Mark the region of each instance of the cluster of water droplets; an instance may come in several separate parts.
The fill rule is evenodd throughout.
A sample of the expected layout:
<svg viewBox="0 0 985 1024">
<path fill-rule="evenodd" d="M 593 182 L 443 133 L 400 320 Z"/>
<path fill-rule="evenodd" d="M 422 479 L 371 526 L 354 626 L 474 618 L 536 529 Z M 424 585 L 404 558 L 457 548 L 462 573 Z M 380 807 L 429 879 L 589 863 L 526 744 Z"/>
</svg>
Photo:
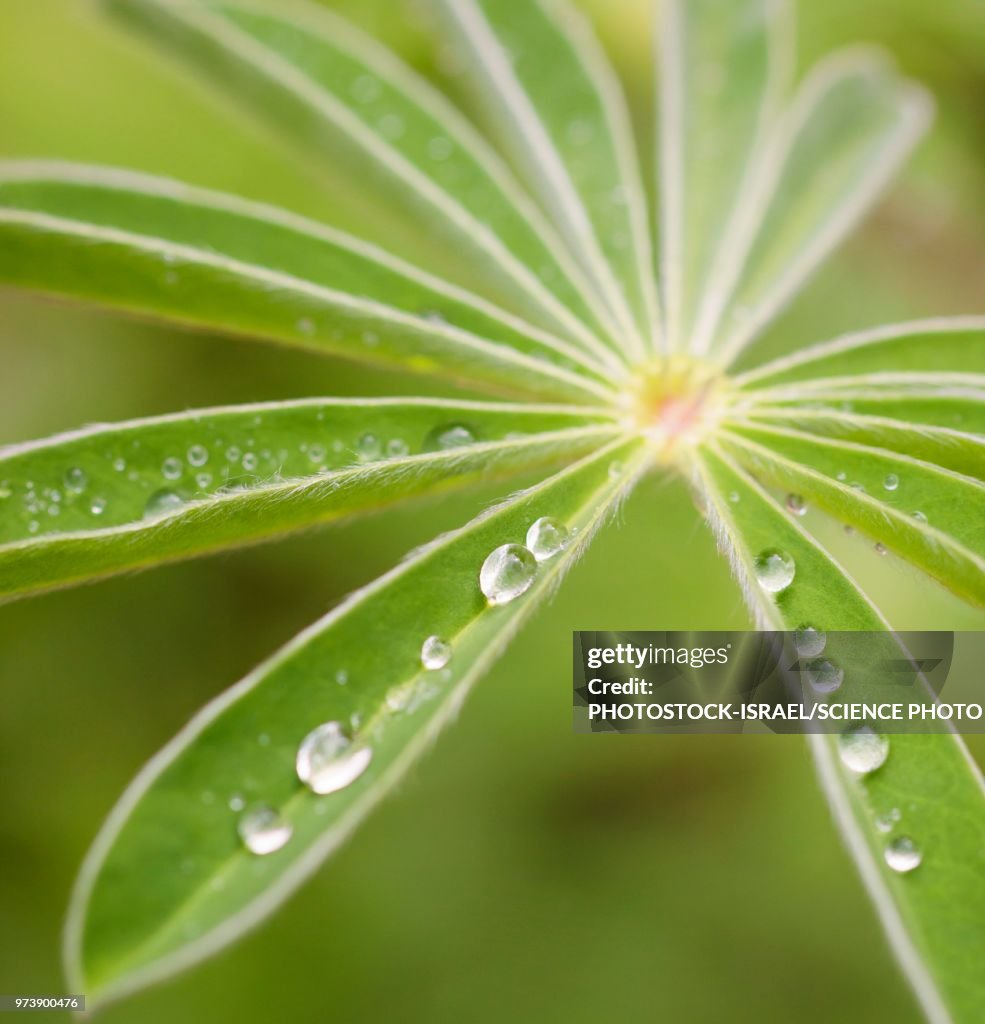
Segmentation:
<svg viewBox="0 0 985 1024">
<path fill-rule="evenodd" d="M 529 527 L 525 539 L 525 544 L 509 543 L 499 546 L 488 555 L 481 567 L 479 577 L 480 589 L 491 605 L 504 605 L 521 596 L 532 586 L 537 574 L 539 563 L 547 561 L 562 551 L 570 539 L 570 532 L 564 524 L 552 517 L 540 517 Z"/>
<path fill-rule="evenodd" d="M 24 537 L 112 526 L 169 515 L 194 501 L 262 486 L 424 453 L 438 453 L 478 443 L 482 437 L 476 428 L 464 422 L 439 422 L 422 436 L 406 437 L 369 432 L 355 433 L 336 432 L 325 423 L 326 410 L 314 405 L 282 417 L 257 414 L 227 422 L 204 417 L 195 424 L 200 437 L 169 446 L 166 425 L 154 440 L 122 435 L 108 438 L 103 452 L 94 452 L 91 445 L 80 460 L 43 469 L 33 466 L 31 478 L 0 478 L 0 542 Z M 175 437 L 188 434 L 185 423 L 175 430 Z M 16 462 L 7 471 L 16 474 Z"/>
</svg>

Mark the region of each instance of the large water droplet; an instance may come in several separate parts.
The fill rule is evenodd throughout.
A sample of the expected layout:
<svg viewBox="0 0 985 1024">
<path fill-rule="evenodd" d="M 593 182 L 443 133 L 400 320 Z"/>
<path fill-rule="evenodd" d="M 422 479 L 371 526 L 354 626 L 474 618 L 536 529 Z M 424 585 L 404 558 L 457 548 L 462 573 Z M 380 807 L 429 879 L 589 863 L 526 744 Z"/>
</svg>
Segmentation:
<svg viewBox="0 0 985 1024">
<path fill-rule="evenodd" d="M 420 658 L 423 667 L 430 672 L 444 668 L 450 660 L 453 652 L 451 644 L 436 635 L 432 635 L 425 640 L 422 646 Z"/>
<path fill-rule="evenodd" d="M 883 765 L 888 758 L 890 746 L 887 738 L 873 731 L 869 726 L 865 725 L 848 731 L 840 735 L 838 741 L 839 754 L 843 764 L 851 770 L 859 774 L 867 774 L 875 771 Z"/>
<path fill-rule="evenodd" d="M 162 515 L 177 509 L 184 504 L 182 497 L 176 492 L 167 489 L 157 491 L 149 497 L 146 503 L 144 513 L 145 517 L 152 517 Z"/>
<path fill-rule="evenodd" d="M 537 560 L 527 548 L 518 544 L 506 544 L 495 549 L 486 559 L 481 568 L 479 580 L 481 590 L 492 605 L 506 604 L 525 593 L 533 583 L 537 569 Z"/>
<path fill-rule="evenodd" d="M 427 436 L 424 443 L 424 451 L 439 451 L 448 450 L 476 443 L 477 436 L 474 430 L 464 423 L 452 423 L 434 428 Z"/>
<path fill-rule="evenodd" d="M 541 517 L 532 524 L 526 533 L 526 545 L 535 558 L 539 562 L 548 560 L 561 551 L 567 543 L 569 538 L 569 533 L 566 527 L 556 519 L 549 517 Z"/>
<path fill-rule="evenodd" d="M 922 854 L 913 839 L 907 836 L 901 836 L 890 842 L 887 846 L 884 854 L 887 865 L 894 871 L 900 873 L 909 873 L 918 867 L 922 860 Z"/>
<path fill-rule="evenodd" d="M 803 657 L 814 658 L 822 653 L 826 644 L 826 634 L 809 625 L 802 625 L 794 632 L 793 637 L 795 648 L 799 656 Z"/>
<path fill-rule="evenodd" d="M 844 670 L 835 662 L 827 658 L 819 658 L 807 663 L 806 672 L 808 683 L 816 693 L 827 694 L 835 692 L 842 685 L 844 678 Z"/>
<path fill-rule="evenodd" d="M 293 829 L 289 823 L 285 822 L 278 812 L 269 806 L 257 806 L 247 811 L 240 819 L 237 826 L 238 833 L 245 846 L 255 855 L 266 855 L 281 849 L 291 837 Z"/>
<path fill-rule="evenodd" d="M 318 726 L 304 738 L 297 752 L 296 769 L 299 779 L 315 793 L 321 795 L 336 792 L 345 788 L 362 775 L 372 759 L 372 748 L 354 743 L 338 721 L 330 721 Z"/>
<path fill-rule="evenodd" d="M 88 483 L 88 477 L 84 470 L 78 467 L 74 467 L 67 470 L 64 476 L 64 484 L 66 491 L 73 493 L 80 493 L 85 490 Z"/>
<path fill-rule="evenodd" d="M 793 581 L 796 569 L 794 561 L 787 553 L 774 549 L 762 552 L 755 560 L 754 565 L 755 576 L 763 589 L 771 593 L 778 593 L 786 589 Z"/>
</svg>

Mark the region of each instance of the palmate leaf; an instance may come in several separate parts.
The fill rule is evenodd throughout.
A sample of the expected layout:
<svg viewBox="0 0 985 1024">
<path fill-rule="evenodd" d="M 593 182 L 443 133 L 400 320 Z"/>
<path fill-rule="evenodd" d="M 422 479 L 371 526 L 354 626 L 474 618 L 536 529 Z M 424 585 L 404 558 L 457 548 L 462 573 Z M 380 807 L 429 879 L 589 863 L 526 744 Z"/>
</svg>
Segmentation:
<svg viewBox="0 0 985 1024">
<path fill-rule="evenodd" d="M 418 399 L 337 400 L 327 399 L 206 410 L 97 428 L 0 451 L 0 600 L 248 543 L 384 507 L 416 495 L 445 493 L 450 489 L 564 463 L 612 439 L 620 430 L 611 419 L 587 410 Z"/>
<path fill-rule="evenodd" d="M 638 440 L 621 440 L 606 447 L 421 550 L 396 569 L 353 596 L 207 708 L 144 769 L 108 819 L 83 868 L 68 921 L 65 952 L 72 985 L 104 1002 L 221 946 L 271 910 L 340 843 L 458 709 L 468 689 L 574 561 L 645 465 L 648 455 Z M 490 605 L 479 586 L 479 570 L 487 556 L 500 545 L 522 543 L 530 525 L 543 516 L 555 518 L 574 533 L 566 548 L 539 564 L 530 590 L 508 603 Z M 369 765 L 354 783 L 319 797 L 300 784 L 293 768 L 300 737 L 327 721 L 340 722 L 373 751 Z M 294 832 L 282 850 L 257 859 L 246 851 L 235 835 L 239 811 L 229 807 L 230 799 L 274 808 Z M 431 634 L 445 639 L 454 651 L 445 668 L 422 668 L 422 642 Z"/>
<path fill-rule="evenodd" d="M 977 869 L 985 840 L 985 795 L 980 774 L 957 735 L 893 735 L 889 742 L 889 758 L 877 772 L 860 778 L 841 763 L 837 737 L 818 735 L 810 737 L 821 781 L 895 952 L 930 1021 L 972 1021 L 981 1017 L 985 1002 L 978 974 L 985 951 L 985 876 Z M 711 446 L 697 465 L 695 479 L 720 543 L 762 628 L 789 630 L 810 626 L 823 631 L 888 629 L 888 624 L 846 572 L 753 477 L 721 449 Z M 757 579 L 755 561 L 762 552 L 780 550 L 796 565 L 793 583 L 777 595 L 766 592 Z M 886 853 L 902 838 L 911 839 L 925 859 L 911 875 L 901 875 L 887 864 Z M 890 633 L 886 634 L 887 654 L 907 657 Z"/>
<path fill-rule="evenodd" d="M 350 599 L 208 708 L 144 770 L 117 806 L 84 864 L 68 920 L 66 955 L 71 984 L 98 1000 L 117 997 L 221 947 L 273 909 L 361 819 L 427 743 L 640 474 L 661 461 L 690 476 L 760 626 L 885 630 L 884 617 L 766 486 L 795 492 L 971 602 L 985 602 L 982 435 L 985 418 L 985 319 L 910 324 L 838 339 L 724 380 L 724 372 L 865 212 L 927 123 L 929 101 L 880 57 L 861 50 L 828 59 L 788 98 L 790 6 L 774 0 L 667 0 L 660 24 L 660 305 L 652 262 L 650 224 L 624 101 L 612 70 L 580 17 L 562 0 L 435 0 L 503 156 L 444 97 L 372 40 L 314 6 L 210 0 L 104 0 L 104 5 L 278 124 L 308 152 L 377 182 L 380 201 L 407 212 L 454 253 L 456 285 L 351 237 L 281 210 L 132 173 L 35 162 L 0 169 L 0 281 L 186 327 L 278 341 L 331 355 L 389 363 L 468 386 L 567 405 L 499 405 L 436 400 L 318 400 L 194 413 L 90 430 L 0 451 L 0 599 L 256 540 L 481 480 L 567 467 L 423 550 Z M 812 740 L 824 785 L 906 973 L 933 1020 L 978 1021 L 984 1012 L 977 970 L 985 947 L 983 884 L 968 871 L 982 847 L 985 820 L 980 777 L 955 737 L 894 737 L 888 764 L 862 781 L 842 769 L 834 739 Z M 479 584 L 480 565 L 499 544 L 521 543 L 538 517 L 551 515 L 573 533 L 566 547 L 539 565 L 529 591 L 507 605 L 488 606 Z M 337 792 L 317 798 L 297 781 L 293 760 L 303 735 L 323 721 L 340 722 L 372 756 L 366 771 Z M 284 849 L 256 858 L 236 838 L 240 802 L 269 804 L 294 830 Z M 926 855 L 920 869 L 904 879 L 885 867 L 877 816 L 896 806 Z M 763 550 L 783 548 L 797 564 L 794 583 L 774 599 L 760 589 L 752 566 Z M 452 644 L 445 668 L 422 668 L 422 644 L 429 635 Z"/>
</svg>

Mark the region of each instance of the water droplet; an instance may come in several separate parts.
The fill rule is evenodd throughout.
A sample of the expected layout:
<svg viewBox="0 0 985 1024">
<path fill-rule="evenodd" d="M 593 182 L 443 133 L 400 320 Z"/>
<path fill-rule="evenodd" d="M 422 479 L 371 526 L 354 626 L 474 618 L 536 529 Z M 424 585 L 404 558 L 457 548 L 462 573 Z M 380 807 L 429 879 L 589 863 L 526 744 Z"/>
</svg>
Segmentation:
<svg viewBox="0 0 985 1024">
<path fill-rule="evenodd" d="M 299 747 L 296 759 L 296 769 L 299 779 L 315 793 L 321 795 L 336 792 L 345 788 L 362 775 L 372 759 L 372 748 L 352 741 L 338 721 L 331 721 L 320 725 L 306 736 Z"/>
<path fill-rule="evenodd" d="M 845 524 L 843 528 L 846 535 L 849 536 L 853 536 L 856 532 L 854 527 L 849 524 Z"/>
<path fill-rule="evenodd" d="M 374 348 L 378 346 L 380 339 L 378 333 L 368 330 L 362 333 L 362 341 L 367 347 Z"/>
<path fill-rule="evenodd" d="M 78 467 L 74 467 L 67 470 L 63 478 L 66 491 L 73 493 L 80 493 L 85 490 L 88 483 L 88 477 L 84 470 Z"/>
<path fill-rule="evenodd" d="M 875 771 L 883 765 L 889 756 L 890 743 L 888 739 L 872 730 L 868 725 L 846 731 L 838 737 L 839 754 L 842 762 L 847 768 L 859 774 L 867 774 Z"/>
<path fill-rule="evenodd" d="M 804 498 L 800 495 L 791 493 L 786 497 L 786 507 L 791 514 L 798 516 L 803 516 L 807 510 L 807 504 Z"/>
<path fill-rule="evenodd" d="M 729 502 L 733 504 L 737 504 L 741 501 L 741 497 L 739 493 L 735 491 L 729 492 L 728 498 Z"/>
<path fill-rule="evenodd" d="M 187 457 L 189 464 L 195 467 L 199 467 L 203 466 L 208 462 L 209 456 L 208 450 L 203 445 L 192 445 L 187 452 Z"/>
<path fill-rule="evenodd" d="M 448 450 L 476 443 L 478 438 L 474 430 L 464 423 L 451 423 L 434 428 L 427 436 L 424 443 L 424 451 L 439 451 Z"/>
<path fill-rule="evenodd" d="M 925 524 L 928 523 L 928 519 L 926 515 L 922 512 L 918 510 L 912 513 L 912 518 L 918 522 Z"/>
<path fill-rule="evenodd" d="M 613 461 L 608 468 L 608 476 L 610 480 L 617 480 L 623 475 L 624 467 L 622 463 L 618 461 Z"/>
<path fill-rule="evenodd" d="M 313 320 L 309 318 L 301 318 L 296 325 L 298 332 L 306 336 L 312 336 L 315 332 L 316 326 Z"/>
<path fill-rule="evenodd" d="M 481 590 L 492 605 L 506 604 L 525 593 L 533 583 L 537 569 L 537 560 L 527 548 L 518 544 L 505 544 L 494 550 L 486 559 L 481 568 L 479 580 Z"/>
<path fill-rule="evenodd" d="M 239 447 L 232 445 L 226 451 L 226 459 L 231 463 L 238 462 L 241 456 L 241 450 Z"/>
<path fill-rule="evenodd" d="M 345 685 L 348 683 L 349 677 L 347 670 L 343 669 L 339 669 L 335 675 L 335 680 L 338 685 Z"/>
<path fill-rule="evenodd" d="M 526 546 L 538 562 L 546 561 L 561 551 L 568 542 L 569 536 L 567 528 L 559 521 L 550 517 L 541 517 L 532 524 L 526 533 Z"/>
<path fill-rule="evenodd" d="M 162 474 L 166 480 L 176 480 L 181 477 L 183 470 L 183 466 L 181 460 L 175 457 L 168 457 L 162 465 Z"/>
<path fill-rule="evenodd" d="M 382 451 L 382 447 L 380 439 L 375 435 L 371 433 L 366 433 L 360 437 L 357 443 L 357 450 L 360 458 L 367 461 L 371 461 L 379 458 Z"/>
<path fill-rule="evenodd" d="M 802 625 L 794 632 L 793 639 L 796 651 L 802 657 L 815 658 L 823 652 L 826 644 L 826 633 L 808 625 Z"/>
<path fill-rule="evenodd" d="M 125 459 L 121 457 L 117 457 L 113 462 L 113 467 L 116 472 L 124 472 L 127 465 Z"/>
<path fill-rule="evenodd" d="M 390 440 L 387 444 L 387 455 L 391 457 L 401 457 L 406 456 L 409 452 L 409 448 L 407 444 L 403 439 L 397 438 Z"/>
<path fill-rule="evenodd" d="M 255 453 L 251 452 L 246 452 L 243 456 L 241 462 L 244 469 L 250 472 L 256 470 L 258 463 L 258 459 Z"/>
<path fill-rule="evenodd" d="M 881 556 L 887 555 L 888 551 L 887 547 L 881 542 L 877 542 L 874 546 L 875 552 Z"/>
<path fill-rule="evenodd" d="M 213 481 L 213 477 L 211 473 L 205 472 L 196 475 L 195 480 L 197 485 L 200 489 L 205 490 L 209 488 Z"/>
<path fill-rule="evenodd" d="M 835 692 L 842 685 L 844 678 L 844 670 L 835 662 L 826 658 L 820 658 L 807 663 L 805 669 L 808 682 L 815 693 L 826 694 Z"/>
<path fill-rule="evenodd" d="M 887 846 L 884 854 L 887 865 L 894 871 L 898 873 L 909 873 L 918 867 L 922 860 L 922 854 L 913 839 L 907 836 L 901 836 L 890 842 Z"/>
<path fill-rule="evenodd" d="M 183 505 L 184 501 L 180 495 L 173 491 L 167 490 L 159 490 L 150 496 L 145 506 L 144 517 L 150 517 L 162 515 L 172 511 Z"/>
<path fill-rule="evenodd" d="M 888 474 L 885 478 L 883 484 L 884 489 L 888 491 L 895 491 L 899 486 L 899 477 L 895 474 Z"/>
<path fill-rule="evenodd" d="M 283 820 L 276 810 L 268 806 L 253 807 L 243 815 L 236 826 L 241 839 L 250 852 L 260 856 L 272 853 L 282 848 L 289 841 L 293 830 L 291 825 Z"/>
<path fill-rule="evenodd" d="M 424 641 L 421 651 L 421 663 L 426 670 L 432 671 L 444 668 L 450 660 L 453 652 L 450 643 L 433 634 Z"/>
<path fill-rule="evenodd" d="M 232 811 L 237 812 L 241 811 L 245 806 L 245 800 L 240 794 L 234 794 L 230 797 L 229 806 Z"/>
<path fill-rule="evenodd" d="M 901 817 L 901 813 L 898 808 L 894 808 L 889 811 L 876 817 L 875 822 L 877 830 L 883 833 L 889 833 Z"/>
<path fill-rule="evenodd" d="M 40 530 L 40 526 L 39 521 L 33 520 L 28 523 L 28 532 L 31 534 L 35 534 Z"/>
<path fill-rule="evenodd" d="M 754 565 L 755 575 L 760 585 L 769 593 L 779 593 L 786 589 L 793 581 L 796 569 L 794 560 L 784 552 L 774 549 L 762 552 L 755 560 Z"/>
<path fill-rule="evenodd" d="M 102 515 L 105 511 L 107 504 L 106 500 L 100 497 L 92 498 L 90 505 L 90 510 L 91 514 L 97 516 Z"/>
</svg>

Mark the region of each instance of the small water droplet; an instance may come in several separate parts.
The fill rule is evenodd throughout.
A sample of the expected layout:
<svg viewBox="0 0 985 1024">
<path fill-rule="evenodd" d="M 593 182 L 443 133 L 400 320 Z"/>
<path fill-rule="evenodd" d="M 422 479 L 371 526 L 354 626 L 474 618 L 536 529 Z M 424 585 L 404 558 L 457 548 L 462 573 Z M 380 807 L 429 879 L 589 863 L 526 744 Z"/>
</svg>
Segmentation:
<svg viewBox="0 0 985 1024">
<path fill-rule="evenodd" d="M 805 670 L 808 682 L 814 691 L 821 694 L 830 694 L 839 689 L 844 679 L 844 670 L 835 662 L 827 658 L 819 658 L 807 663 Z"/>
<path fill-rule="evenodd" d="M 887 738 L 877 733 L 866 725 L 842 733 L 838 739 L 839 754 L 842 762 L 847 768 L 861 775 L 868 774 L 877 770 L 883 765 L 889 756 L 890 744 Z"/>
<path fill-rule="evenodd" d="M 924 524 L 928 523 L 928 518 L 923 512 L 919 510 L 912 513 L 912 518 L 918 522 Z"/>
<path fill-rule="evenodd" d="M 770 593 L 779 593 L 789 587 L 794 578 L 796 569 L 794 561 L 787 553 L 775 549 L 771 549 L 761 553 L 755 560 L 754 569 L 757 580 L 764 590 Z"/>
<path fill-rule="evenodd" d="M 205 472 L 196 475 L 195 480 L 197 485 L 200 489 L 205 490 L 209 488 L 213 481 L 213 477 L 211 473 Z"/>
<path fill-rule="evenodd" d="M 888 843 L 884 854 L 887 865 L 894 871 L 898 873 L 907 873 L 913 871 L 921 864 L 922 854 L 913 839 L 907 836 L 901 836 Z"/>
<path fill-rule="evenodd" d="M 276 810 L 268 806 L 262 805 L 250 809 L 240 819 L 237 826 L 238 833 L 245 846 L 254 854 L 261 856 L 275 852 L 283 847 L 291 837 L 293 830 L 291 825 L 283 820 Z"/>
<path fill-rule="evenodd" d="M 357 443 L 357 451 L 361 459 L 371 461 L 379 458 L 382 451 L 382 445 L 380 439 L 375 435 L 371 433 L 366 433 L 360 437 Z"/>
<path fill-rule="evenodd" d="M 802 657 L 815 658 L 823 652 L 826 644 L 826 633 L 808 625 L 803 625 L 794 631 L 793 640 L 798 655 Z"/>
<path fill-rule="evenodd" d="M 850 524 L 846 524 L 842 527 L 844 531 L 847 536 L 853 536 L 856 532 L 854 527 Z"/>
<path fill-rule="evenodd" d="M 481 567 L 479 581 L 481 590 L 492 605 L 506 604 L 525 593 L 533 583 L 537 569 L 537 560 L 527 548 L 518 544 L 505 544 L 495 549 L 486 559 Z"/>
<path fill-rule="evenodd" d="M 569 537 L 568 529 L 559 521 L 550 517 L 541 517 L 532 524 L 526 533 L 526 546 L 538 562 L 546 561 L 561 551 L 567 544 Z"/>
<path fill-rule="evenodd" d="M 450 660 L 453 652 L 450 643 L 435 635 L 431 635 L 424 641 L 421 651 L 421 663 L 426 670 L 432 671 L 444 668 Z"/>
<path fill-rule="evenodd" d="M 180 459 L 173 457 L 168 457 L 162 465 L 162 474 L 166 480 L 176 480 L 181 477 L 183 470 L 183 465 Z"/>
<path fill-rule="evenodd" d="M 92 498 L 90 505 L 90 511 L 92 515 L 98 516 L 103 514 L 107 506 L 107 503 L 105 499 L 100 497 Z"/>
<path fill-rule="evenodd" d="M 202 445 L 192 445 L 187 452 L 188 463 L 194 467 L 202 467 L 208 462 L 209 456 L 208 450 Z"/>
<path fill-rule="evenodd" d="M 874 546 L 875 552 L 881 556 L 885 556 L 888 552 L 887 547 L 881 542 L 877 542 Z"/>
<path fill-rule="evenodd" d="M 391 457 L 401 457 L 406 456 L 409 452 L 409 447 L 403 439 L 397 438 L 393 438 L 387 444 L 387 455 Z"/>
<path fill-rule="evenodd" d="M 245 470 L 251 472 L 257 469 L 258 463 L 258 459 L 255 453 L 251 452 L 245 452 L 240 462 Z"/>
<path fill-rule="evenodd" d="M 478 438 L 474 430 L 465 423 L 453 423 L 435 427 L 427 436 L 424 443 L 424 451 L 439 451 L 448 450 L 476 443 Z"/>
<path fill-rule="evenodd" d="M 741 501 L 741 497 L 739 493 L 735 491 L 729 492 L 728 498 L 729 502 L 733 504 L 737 504 Z"/>
<path fill-rule="evenodd" d="M 613 461 L 608 468 L 608 476 L 610 480 L 617 480 L 623 475 L 624 467 L 622 463 L 618 461 Z"/>
<path fill-rule="evenodd" d="M 178 493 L 168 490 L 159 490 L 150 496 L 145 506 L 144 517 L 152 517 L 162 515 L 172 511 L 183 505 L 184 501 Z"/>
<path fill-rule="evenodd" d="M 241 456 L 241 449 L 235 445 L 231 445 L 226 451 L 226 459 L 231 463 L 238 462 Z"/>
<path fill-rule="evenodd" d="M 66 491 L 73 493 L 80 493 L 84 491 L 88 483 L 88 477 L 84 470 L 78 467 L 74 467 L 67 470 L 63 478 Z"/>
<path fill-rule="evenodd" d="M 788 511 L 792 514 L 798 516 L 803 516 L 807 510 L 807 504 L 804 498 L 800 495 L 791 493 L 786 497 L 786 506 Z"/>
<path fill-rule="evenodd" d="M 877 830 L 883 833 L 888 833 L 901 818 L 901 813 L 898 808 L 894 808 L 889 811 L 876 817 L 875 822 Z"/>
<path fill-rule="evenodd" d="M 240 794 L 234 794 L 230 797 L 229 804 L 230 809 L 234 812 L 240 812 L 245 806 L 245 800 Z"/>
<path fill-rule="evenodd" d="M 312 336 L 315 332 L 316 326 L 313 320 L 309 318 L 302 318 L 297 321 L 296 327 L 299 333 L 306 336 Z"/>
<path fill-rule="evenodd" d="M 117 472 L 124 472 L 127 465 L 125 459 L 121 457 L 119 457 L 113 460 L 113 469 Z"/>
<path fill-rule="evenodd" d="M 883 485 L 884 489 L 891 492 L 897 490 L 900 482 L 899 477 L 895 474 L 888 474 L 883 481 Z"/>
<path fill-rule="evenodd" d="M 296 759 L 296 769 L 299 779 L 315 793 L 321 795 L 336 792 L 345 788 L 362 775 L 372 759 L 372 748 L 355 742 L 348 736 L 339 722 L 331 721 L 318 726 L 306 736 L 299 747 Z"/>
</svg>

